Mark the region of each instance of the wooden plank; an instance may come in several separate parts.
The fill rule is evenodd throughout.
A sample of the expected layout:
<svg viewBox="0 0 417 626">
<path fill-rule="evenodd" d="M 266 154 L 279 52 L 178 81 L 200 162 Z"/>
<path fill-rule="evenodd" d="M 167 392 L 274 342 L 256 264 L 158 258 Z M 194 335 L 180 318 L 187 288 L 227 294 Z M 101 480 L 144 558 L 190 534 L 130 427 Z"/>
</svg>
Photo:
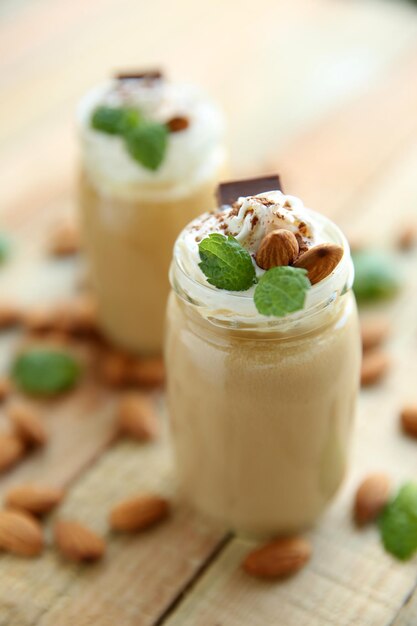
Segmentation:
<svg viewBox="0 0 417 626">
<path fill-rule="evenodd" d="M 287 189 L 302 197 L 308 205 L 329 214 L 334 213 L 334 207 L 343 207 L 342 211 L 354 210 L 357 203 L 356 192 L 359 185 L 364 185 L 392 160 L 402 153 L 403 147 L 416 134 L 417 120 L 415 113 L 417 106 L 417 83 L 414 79 L 417 71 L 417 47 L 413 52 L 392 67 L 390 74 L 382 79 L 377 86 L 361 96 L 348 101 L 319 124 L 294 141 L 270 162 L 281 173 Z"/>
<path fill-rule="evenodd" d="M 121 624 L 128 626 L 140 626 L 154 623 L 164 608 L 200 567 L 201 555 L 208 555 L 215 549 L 221 537 L 218 532 L 197 518 L 184 507 L 174 509 L 171 521 L 141 535 L 113 535 L 108 531 L 107 520 L 109 508 L 122 499 L 138 492 L 151 490 L 170 496 L 173 488 L 170 454 L 165 442 L 140 446 L 136 443 L 120 442 L 102 457 L 98 463 L 74 486 L 59 513 L 62 517 L 78 519 L 109 538 L 109 549 L 104 562 L 91 567 L 72 566 L 61 561 L 54 550 L 49 549 L 41 560 L 21 560 L 11 557 L 3 557 L 0 564 L 2 583 L 0 587 L 0 626 L 18 623 L 23 626 L 36 623 L 40 626 L 76 626 Z"/>
<path fill-rule="evenodd" d="M 210 32 L 192 28 L 200 17 L 200 6 L 183 0 L 162 26 L 161 38 L 169 42 L 173 67 L 198 79 L 204 64 L 207 83 L 216 90 L 222 89 L 232 124 L 236 166 L 249 169 L 262 160 L 266 147 L 298 132 L 298 128 L 346 97 L 329 77 L 312 85 L 322 95 L 311 108 L 305 82 L 316 60 L 336 73 L 343 65 L 343 58 L 356 50 L 356 44 L 348 41 L 355 33 L 362 41 L 358 64 L 343 87 L 359 90 L 404 49 L 415 32 L 415 25 L 402 10 L 377 10 L 367 3 L 362 6 L 321 2 L 318 16 L 308 0 L 276 5 L 268 1 L 239 12 L 233 3 L 223 8 L 222 21 L 218 24 L 218 7 L 211 5 L 206 9 L 205 24 L 216 24 L 216 46 Z M 70 165 L 75 156 L 70 116 L 77 92 L 117 59 L 124 63 L 136 61 L 140 45 L 150 45 L 150 37 L 138 38 L 135 4 L 132 0 L 121 5 L 129 15 L 129 22 L 113 8 L 93 30 L 86 24 L 80 34 L 81 54 L 77 57 L 42 36 L 38 37 L 44 51 L 35 58 L 40 65 L 25 87 L 33 66 L 20 65 L 8 105 L 11 116 L 2 130 L 5 141 L 1 159 L 2 170 L 7 172 L 7 183 L 0 191 L 6 218 L 23 246 L 11 274 L 2 278 L 4 290 L 28 302 L 42 294 L 46 297 L 72 289 L 74 277 L 69 264 L 51 265 L 42 254 L 41 244 L 46 226 L 65 207 L 71 186 Z M 221 542 L 223 535 L 184 510 L 178 509 L 172 522 L 141 538 L 111 537 L 109 554 L 104 566 L 87 569 L 64 566 L 50 550 L 41 561 L 28 562 L 6 557 L 0 560 L 0 625 L 39 623 L 43 626 L 88 623 L 152 624 L 165 611 Z M 109 403 L 106 414 L 99 408 L 108 403 L 108 397 L 85 390 L 50 412 L 46 418 L 54 430 L 53 442 L 45 454 L 31 459 L 7 477 L 7 482 L 52 476 L 64 484 L 71 483 L 105 448 L 112 432 L 112 407 Z M 77 516 L 104 533 L 106 513 L 110 504 L 134 489 L 152 488 L 171 491 L 169 463 L 164 446 L 143 449 L 131 444 L 119 444 L 100 459 L 74 486 L 62 514 Z M 321 610 L 324 625 L 332 610 L 340 610 L 340 597 L 351 603 L 345 588 L 362 564 L 352 567 L 349 549 L 335 560 L 349 565 L 346 577 L 333 586 L 326 579 L 336 574 L 332 569 L 313 571 L 313 579 L 327 581 L 312 599 L 326 603 L 328 589 L 330 606 Z M 384 578 L 381 591 L 373 592 L 378 581 L 371 577 L 365 589 L 376 597 L 373 619 L 394 608 L 401 591 L 409 585 L 410 573 L 406 568 L 388 578 L 394 589 L 392 600 L 384 600 L 391 592 Z M 319 44 L 319 57 L 312 55 L 300 86 L 292 80 L 294 67 L 301 71 L 306 59 L 296 35 L 300 30 L 313 49 Z M 288 619 L 302 623 L 311 606 L 308 601 L 283 604 Z M 406 141 L 412 112 L 401 103 L 395 108 L 405 119 L 389 150 Z M 276 604 L 269 596 L 257 593 L 248 609 L 260 607 L 266 623 Z M 261 72 L 252 49 L 246 42 L 260 32 Z M 307 149 L 296 182 L 312 171 Z M 241 97 L 247 74 L 255 77 L 251 97 Z M 265 102 L 265 84 L 274 76 L 274 98 Z M 356 169 L 351 182 L 352 190 L 364 182 L 363 170 Z M 237 559 L 240 547 L 237 543 L 226 550 L 224 559 Z M 67 27 L 62 23 L 63 40 L 70 39 L 76 19 Z M 377 560 L 380 548 L 374 544 L 363 553 Z M 335 45 L 342 22 L 347 34 L 336 51 Z M 327 547 L 327 536 L 322 537 L 323 550 L 333 559 L 333 542 Z M 238 593 L 248 611 L 245 588 L 238 585 Z M 148 16 L 156 14 L 163 4 L 152 3 Z M 361 118 L 356 133 L 363 133 L 368 121 Z M 231 17 L 238 36 L 231 46 Z M 330 538 L 339 518 L 335 512 L 335 522 L 327 526 Z M 141 58 L 152 61 L 150 51 L 141 49 Z M 409 81 L 413 63 L 399 81 Z M 342 167 L 337 168 L 339 184 L 345 180 Z M 335 50 L 330 66 L 326 55 L 330 47 Z M 54 87 L 55 91 L 51 100 L 42 98 Z M 276 100 L 283 104 L 279 117 L 276 113 Z M 33 104 L 33 110 L 21 105 L 22 99 Z M 259 119 L 271 120 L 260 131 Z M 199 50 L 200 55 L 190 58 L 189 49 Z M 28 63 L 31 53 L 21 57 L 20 63 Z M 291 24 L 286 33 L 279 30 L 284 23 Z M 276 56 L 268 53 L 277 40 Z M 243 624 L 248 614 L 234 608 L 242 617 Z M 385 37 L 388 30 L 398 36 Z M 285 55 L 286 64 L 276 62 Z M 294 113 L 294 101 L 301 103 Z M 286 63 L 293 55 L 294 65 Z"/>
<path fill-rule="evenodd" d="M 414 626 L 417 622 L 417 594 L 414 589 L 414 593 L 409 597 L 404 605 L 400 611 L 396 619 L 388 626 Z"/>
<path fill-rule="evenodd" d="M 386 4 L 383 9 L 373 3 L 349 4 L 296 0 L 292 3 L 274 3 L 269 0 L 251 6 L 244 12 L 235 10 L 234 2 L 222 7 L 221 20 L 215 4 L 205 7 L 205 29 L 195 27 L 200 23 L 197 4 L 183 0 L 169 20 L 157 20 L 163 7 L 159 1 L 142 7 L 132 0 L 110 5 L 103 0 L 101 5 L 87 3 L 91 10 L 78 28 L 74 17 L 57 27 L 57 35 L 49 35 L 29 20 L 17 25 L 15 49 L 25 48 L 25 53 L 9 66 L 3 66 L 2 77 L 7 83 L 2 103 L 0 164 L 7 181 L 0 191 L 0 207 L 13 205 L 18 200 L 22 204 L 37 196 L 40 183 L 58 185 L 68 194 L 71 188 L 70 171 L 75 158 L 75 144 L 73 132 L 73 112 L 78 98 L 89 85 L 105 76 L 116 64 L 157 63 L 162 55 L 153 51 L 151 30 L 141 31 L 143 23 L 159 23 L 159 41 L 165 41 L 170 53 L 169 71 L 175 69 L 174 76 L 201 81 L 203 67 L 205 85 L 223 101 L 230 123 L 230 134 L 234 169 L 239 172 L 262 169 L 271 165 L 265 157 L 348 97 L 359 92 L 385 74 L 386 69 L 415 39 L 417 24 L 410 17 L 411 7 Z M 256 40 L 256 51 L 245 43 L 253 38 L 253 33 L 263 33 Z M 307 57 L 299 44 L 300 36 L 311 51 Z M 39 40 L 34 49 L 25 47 L 36 36 Z M 252 79 L 249 94 L 241 80 Z M 216 31 L 216 46 L 212 45 L 212 29 Z M 97 6 L 101 7 L 99 20 L 94 18 Z M 231 33 L 239 33 L 230 47 Z M 190 56 L 189 49 L 199 50 L 199 54 Z M 77 41 L 77 56 L 73 52 L 73 41 Z M 58 4 L 51 2 L 54 12 Z M 334 79 L 343 74 L 343 81 Z"/>
<path fill-rule="evenodd" d="M 316 528 L 309 533 L 314 546 L 315 553 L 311 563 L 299 576 L 280 584 L 270 584 L 252 580 L 240 571 L 239 566 L 251 544 L 237 539 L 227 546 L 219 560 L 209 569 L 176 612 L 166 622 L 166 626 L 208 626 L 215 623 L 226 623 L 231 626 L 249 623 L 253 626 L 297 626 L 308 619 L 309 626 L 343 626 L 354 623 L 363 626 L 388 626 L 395 617 L 407 597 L 415 589 L 415 562 L 399 563 L 383 551 L 375 527 L 359 532 L 353 528 L 350 518 L 353 491 L 361 477 L 371 471 L 386 470 L 397 483 L 416 476 L 416 443 L 400 433 L 398 426 L 398 413 L 403 403 L 416 400 L 415 383 L 417 372 L 415 345 L 417 334 L 417 276 L 409 270 L 417 264 L 417 250 L 403 258 L 403 264 L 408 270 L 407 287 L 397 300 L 384 309 L 392 318 L 394 333 L 388 347 L 396 365 L 382 386 L 361 392 L 351 468 L 342 492 Z M 357 211 L 352 216 L 344 215 L 345 222 L 355 219 L 362 232 L 369 233 L 374 242 L 392 239 L 399 217 L 417 203 L 417 143 L 400 162 L 380 173 L 371 189 L 356 194 Z M 415 601 L 403 612 L 404 620 L 413 614 Z"/>
</svg>

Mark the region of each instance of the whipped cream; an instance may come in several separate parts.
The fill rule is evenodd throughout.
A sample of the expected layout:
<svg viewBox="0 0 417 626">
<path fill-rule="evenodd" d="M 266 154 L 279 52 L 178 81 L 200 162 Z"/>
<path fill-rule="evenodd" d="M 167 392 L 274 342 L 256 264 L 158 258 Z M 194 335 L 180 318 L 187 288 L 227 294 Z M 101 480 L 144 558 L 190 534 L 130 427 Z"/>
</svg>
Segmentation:
<svg viewBox="0 0 417 626">
<path fill-rule="evenodd" d="M 284 194 L 280 191 L 268 191 L 254 196 L 239 198 L 233 206 L 224 206 L 212 212 L 206 213 L 193 221 L 184 229 L 177 239 L 174 250 L 174 267 L 171 277 L 174 281 L 179 278 L 180 288 L 190 301 L 203 305 L 206 317 L 214 315 L 226 319 L 232 317 L 236 320 L 251 318 L 266 318 L 257 312 L 253 299 L 256 284 L 244 292 L 221 290 L 210 284 L 200 268 L 199 244 L 201 240 L 213 233 L 233 236 L 251 255 L 257 276 L 261 276 L 265 271 L 257 265 L 255 259 L 256 253 L 264 236 L 273 230 L 283 228 L 291 231 L 296 235 L 304 249 L 326 242 L 340 244 L 345 250 L 344 257 L 332 274 L 308 291 L 305 308 L 313 306 L 337 291 L 342 291 L 353 276 L 348 244 L 338 227 L 325 217 L 305 207 L 302 201 L 296 197 Z M 180 271 L 175 272 L 175 264 Z"/>
<path fill-rule="evenodd" d="M 196 85 L 171 83 L 163 79 L 150 82 L 142 79 L 112 80 L 91 90 L 82 100 L 78 109 L 78 119 L 81 141 L 83 166 L 94 185 L 102 192 L 129 198 L 164 199 L 177 198 L 188 194 L 197 186 L 211 179 L 223 167 L 225 160 L 223 116 L 217 106 Z M 90 122 L 93 111 L 99 105 L 137 107 L 148 120 L 164 123 L 176 116 L 187 117 L 190 125 L 184 130 L 169 134 L 167 150 L 163 162 L 156 171 L 148 170 L 130 156 L 121 137 L 107 134 L 93 129 Z"/>
</svg>

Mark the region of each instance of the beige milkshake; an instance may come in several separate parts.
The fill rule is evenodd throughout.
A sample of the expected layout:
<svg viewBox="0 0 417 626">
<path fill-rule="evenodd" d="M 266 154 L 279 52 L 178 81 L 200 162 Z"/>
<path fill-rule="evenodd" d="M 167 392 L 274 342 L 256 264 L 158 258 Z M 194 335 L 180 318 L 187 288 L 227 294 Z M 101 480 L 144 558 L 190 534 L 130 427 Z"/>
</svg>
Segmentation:
<svg viewBox="0 0 417 626">
<path fill-rule="evenodd" d="M 194 220 L 180 235 L 175 246 L 171 275 L 173 290 L 169 301 L 166 351 L 170 416 L 181 488 L 185 497 L 197 508 L 236 531 L 263 536 L 297 531 L 312 524 L 338 489 L 345 472 L 359 379 L 360 345 L 356 306 L 351 290 L 353 273 L 348 244 L 339 229 L 328 219 L 305 208 L 300 200 L 277 191 L 266 191 L 257 196 L 241 197 L 232 205 Z"/>
<path fill-rule="evenodd" d="M 225 151 L 223 145 L 223 121 L 221 113 L 206 95 L 193 85 L 170 83 L 157 72 L 133 75 L 124 75 L 94 89 L 82 100 L 79 110 L 81 149 L 80 204 L 84 241 L 98 303 L 99 320 L 106 335 L 122 347 L 144 354 L 158 353 L 162 350 L 163 321 L 169 286 L 167 277 L 173 243 L 183 227 L 202 210 L 213 208 L 215 186 L 225 169 Z"/>
</svg>

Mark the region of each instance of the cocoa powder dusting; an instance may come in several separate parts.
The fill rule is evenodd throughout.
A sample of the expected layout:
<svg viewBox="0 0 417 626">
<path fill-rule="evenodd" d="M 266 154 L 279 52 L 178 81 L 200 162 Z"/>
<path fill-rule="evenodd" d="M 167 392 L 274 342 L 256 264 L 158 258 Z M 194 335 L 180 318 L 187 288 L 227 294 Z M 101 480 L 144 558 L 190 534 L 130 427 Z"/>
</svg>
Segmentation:
<svg viewBox="0 0 417 626">
<path fill-rule="evenodd" d="M 300 256 L 304 253 L 309 249 L 309 246 L 307 242 L 299 232 L 295 233 L 295 236 L 299 245 L 299 255 L 297 256 Z"/>
</svg>

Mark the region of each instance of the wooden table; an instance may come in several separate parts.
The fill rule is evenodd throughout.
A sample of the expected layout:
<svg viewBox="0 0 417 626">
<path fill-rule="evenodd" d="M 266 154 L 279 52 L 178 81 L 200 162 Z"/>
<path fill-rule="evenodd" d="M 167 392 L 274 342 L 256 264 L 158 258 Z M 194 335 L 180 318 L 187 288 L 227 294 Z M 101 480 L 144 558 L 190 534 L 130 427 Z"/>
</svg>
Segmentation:
<svg viewBox="0 0 417 626">
<path fill-rule="evenodd" d="M 19 0 L 4 0 L 0 6 L 0 192 L 1 226 L 14 240 L 15 255 L 0 273 L 1 297 L 14 297 L 24 305 L 61 299 L 76 290 L 79 265 L 70 261 L 51 261 L 44 252 L 49 227 L 58 218 L 73 211 L 76 150 L 73 123 L 74 105 L 84 90 L 111 69 L 164 62 L 172 76 L 204 82 L 223 104 L 229 117 L 233 166 L 237 174 L 279 170 L 287 190 L 301 196 L 307 204 L 332 216 L 353 237 L 392 247 L 401 224 L 417 215 L 417 9 L 406 2 L 383 0 L 311 0 L 195 3 L 190 0 L 139 2 L 135 0 Z M 417 294 L 416 251 L 402 256 L 408 287 L 384 312 L 391 316 L 394 331 L 388 346 L 394 365 L 383 385 L 361 392 L 350 473 L 338 497 L 318 526 L 309 533 L 314 549 L 313 561 L 296 577 L 281 583 L 267 584 L 246 577 L 238 566 L 251 545 L 216 529 L 190 511 L 178 506 L 169 522 L 141 536 L 111 536 L 106 525 L 109 507 L 124 497 L 146 489 L 173 496 L 174 480 L 167 436 L 156 444 L 140 445 L 131 441 L 113 441 L 115 396 L 89 383 L 64 399 L 43 407 L 52 438 L 44 452 L 33 455 L 0 479 L 0 491 L 27 479 L 53 482 L 68 487 L 68 495 L 58 514 L 83 521 L 108 538 L 108 553 L 103 563 L 84 567 L 65 564 L 50 547 L 40 559 L 28 560 L 2 555 L 0 559 L 0 626 L 157 626 L 414 626 L 417 622 L 416 561 L 400 564 L 383 551 L 375 527 L 358 533 L 351 523 L 352 494 L 359 479 L 368 471 L 386 469 L 397 483 L 416 475 L 417 444 L 398 432 L 398 411 L 405 401 L 417 401 Z M 1 364 L 6 368 L 18 333 L 2 334 Z M 164 415 L 162 395 L 155 399 Z"/>
</svg>

